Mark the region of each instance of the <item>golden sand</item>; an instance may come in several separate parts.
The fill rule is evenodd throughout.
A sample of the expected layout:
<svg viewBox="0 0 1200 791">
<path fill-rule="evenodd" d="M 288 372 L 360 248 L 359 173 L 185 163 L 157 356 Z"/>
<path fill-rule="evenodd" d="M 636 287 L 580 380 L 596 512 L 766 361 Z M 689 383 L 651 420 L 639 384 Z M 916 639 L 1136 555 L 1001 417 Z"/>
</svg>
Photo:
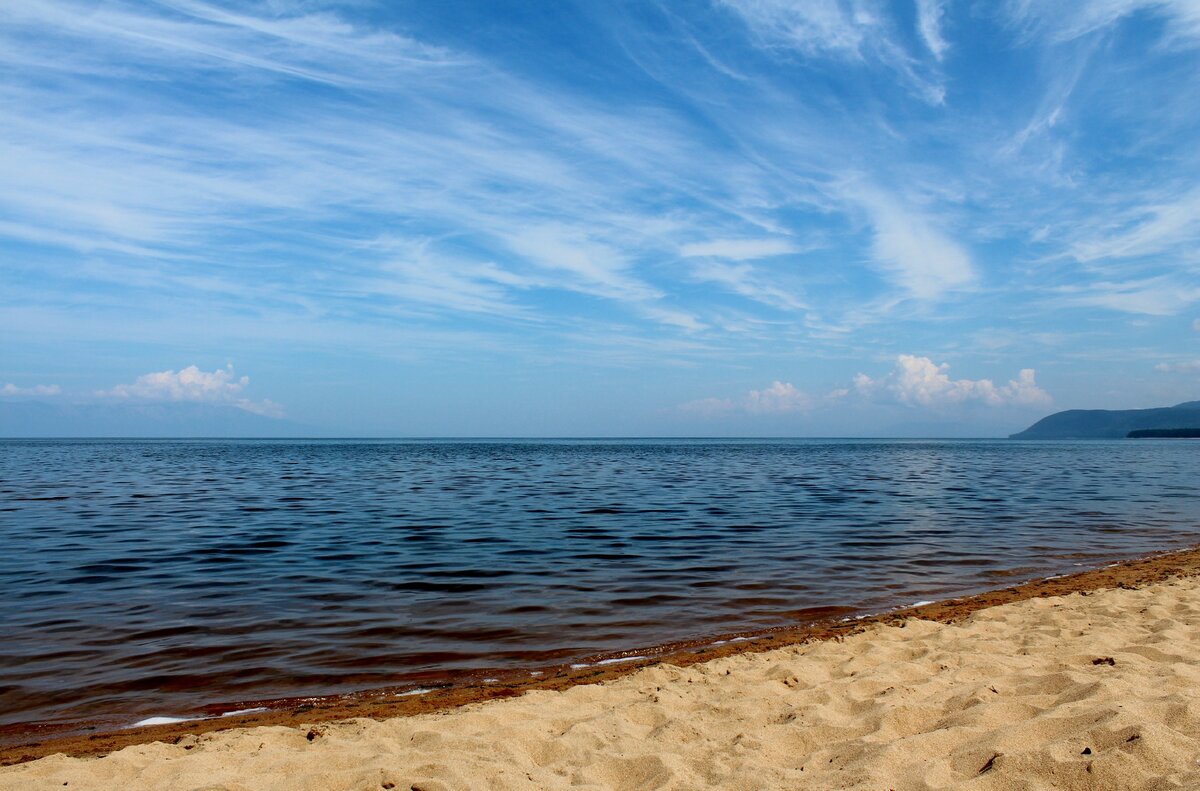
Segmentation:
<svg viewBox="0 0 1200 791">
<path fill-rule="evenodd" d="M 0 769 L 0 788 L 278 790 L 355 789 L 795 789 L 1200 789 L 1200 577 L 1163 581 L 1137 590 L 1113 589 L 1022 601 L 984 609 L 953 625 L 910 618 L 901 625 L 877 625 L 843 639 L 727 657 L 684 668 L 662 663 L 601 684 L 546 691 L 430 714 L 381 720 L 357 719 L 298 728 L 269 726 L 185 736 L 177 742 L 133 745 L 99 758 L 54 756 Z"/>
</svg>

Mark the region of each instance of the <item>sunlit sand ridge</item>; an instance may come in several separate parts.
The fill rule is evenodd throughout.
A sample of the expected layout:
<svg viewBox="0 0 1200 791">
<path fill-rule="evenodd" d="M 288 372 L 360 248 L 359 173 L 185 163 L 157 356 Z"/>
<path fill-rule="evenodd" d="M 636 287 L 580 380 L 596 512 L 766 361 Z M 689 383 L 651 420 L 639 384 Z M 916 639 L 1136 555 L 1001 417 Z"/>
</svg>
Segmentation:
<svg viewBox="0 0 1200 791">
<path fill-rule="evenodd" d="M 176 744 L 135 745 L 101 758 L 50 757 L 0 770 L 0 788 L 247 789 L 675 788 L 950 789 L 1200 789 L 1200 579 L 1184 577 L 1138 589 L 1114 589 L 994 606 L 953 625 L 911 619 L 902 626 L 876 626 L 845 639 L 728 657 L 685 668 L 661 664 L 603 684 L 548 691 L 441 713 L 380 721 L 361 719 L 304 728 L 263 727 L 184 737 Z"/>
</svg>

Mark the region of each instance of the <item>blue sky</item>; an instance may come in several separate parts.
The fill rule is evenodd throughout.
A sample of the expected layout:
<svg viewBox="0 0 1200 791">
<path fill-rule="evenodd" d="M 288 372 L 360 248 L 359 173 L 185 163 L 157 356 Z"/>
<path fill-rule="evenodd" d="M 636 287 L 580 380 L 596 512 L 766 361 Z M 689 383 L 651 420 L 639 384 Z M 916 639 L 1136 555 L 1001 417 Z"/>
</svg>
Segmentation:
<svg viewBox="0 0 1200 791">
<path fill-rule="evenodd" d="M 127 3 L 42 0 L 0 8 L 0 397 L 69 403 L 198 402 L 225 404 L 343 433 L 417 435 L 767 435 L 1008 433 L 1057 408 L 1159 406 L 1200 396 L 1200 6 L 1191 0 L 1042 2 L 696 0 L 682 3 L 366 2 Z"/>
</svg>

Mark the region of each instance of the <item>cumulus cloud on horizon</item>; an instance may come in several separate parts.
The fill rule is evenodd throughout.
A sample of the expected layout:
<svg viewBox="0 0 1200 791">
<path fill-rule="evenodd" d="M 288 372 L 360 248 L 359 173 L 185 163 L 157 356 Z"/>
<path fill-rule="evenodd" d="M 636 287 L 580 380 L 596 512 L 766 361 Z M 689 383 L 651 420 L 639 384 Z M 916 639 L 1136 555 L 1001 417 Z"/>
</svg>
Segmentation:
<svg viewBox="0 0 1200 791">
<path fill-rule="evenodd" d="M 36 396 L 51 396 L 58 395 L 61 391 L 60 385 L 45 385 L 41 384 L 28 387 L 20 387 L 11 383 L 7 383 L 2 387 L 0 387 L 0 396 L 7 397 Z"/>
<path fill-rule="evenodd" d="M 211 372 L 202 371 L 194 364 L 178 371 L 170 370 L 142 374 L 133 383 L 117 385 L 111 389 L 97 392 L 97 396 L 118 399 L 205 403 L 233 406 L 255 414 L 271 417 L 282 417 L 282 408 L 269 400 L 253 401 L 241 395 L 251 379 L 247 376 L 236 377 L 231 363 L 224 369 L 217 369 Z"/>
<path fill-rule="evenodd" d="M 949 364 L 936 364 L 931 358 L 912 355 L 899 355 L 892 370 L 878 379 L 859 372 L 851 387 L 838 387 L 823 397 L 814 397 L 790 383 L 777 380 L 763 390 L 752 390 L 740 399 L 703 398 L 678 406 L 680 412 L 695 417 L 711 418 L 739 411 L 756 415 L 806 412 L 837 403 L 855 394 L 877 402 L 890 402 L 906 406 L 932 408 L 974 403 L 992 407 L 1012 406 L 1023 407 L 1045 406 L 1052 403 L 1052 397 L 1036 383 L 1036 371 L 1030 367 L 1020 370 L 1016 378 L 998 386 L 990 379 L 952 379 L 948 373 Z M 1168 368 L 1160 365 L 1157 370 L 1183 370 L 1182 366 Z"/>
<path fill-rule="evenodd" d="M 791 384 L 776 380 L 769 386 L 761 390 L 751 390 L 741 399 L 706 398 L 688 402 L 679 406 L 678 410 L 690 416 L 710 418 L 737 411 L 743 411 L 755 415 L 778 414 L 810 410 L 818 404 L 818 400 Z"/>
<path fill-rule="evenodd" d="M 876 399 L 891 400 L 905 405 L 932 407 L 976 402 L 991 406 L 1042 406 L 1052 402 L 1051 396 L 1037 384 L 1035 370 L 1031 368 L 1021 369 L 1016 378 L 999 387 L 991 379 L 952 379 L 948 373 L 949 365 L 944 363 L 939 365 L 929 358 L 900 354 L 892 371 L 877 380 L 861 372 L 854 378 L 854 388 L 858 393 Z"/>
<path fill-rule="evenodd" d="M 782 413 L 809 410 L 816 404 L 813 398 L 790 383 L 786 383 L 776 380 L 770 386 L 762 390 L 755 390 L 750 392 L 745 403 L 746 410 L 753 413 Z"/>
</svg>

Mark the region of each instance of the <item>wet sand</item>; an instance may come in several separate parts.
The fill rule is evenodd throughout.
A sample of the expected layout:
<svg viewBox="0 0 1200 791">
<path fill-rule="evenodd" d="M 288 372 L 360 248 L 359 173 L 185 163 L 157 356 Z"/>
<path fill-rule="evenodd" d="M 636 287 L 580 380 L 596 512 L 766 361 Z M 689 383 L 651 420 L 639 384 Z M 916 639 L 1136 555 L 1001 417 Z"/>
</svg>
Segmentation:
<svg viewBox="0 0 1200 791">
<path fill-rule="evenodd" d="M 1200 780 L 1200 550 L 1192 549 L 851 622 L 830 622 L 719 645 L 667 647 L 646 659 L 562 670 L 528 680 L 473 684 L 404 698 L 392 694 L 301 702 L 284 709 L 241 716 L 55 739 L 9 747 L 0 756 L 10 767 L 0 770 L 0 788 L 400 788 L 703 787 L 922 788 L 1195 788 Z"/>
</svg>

